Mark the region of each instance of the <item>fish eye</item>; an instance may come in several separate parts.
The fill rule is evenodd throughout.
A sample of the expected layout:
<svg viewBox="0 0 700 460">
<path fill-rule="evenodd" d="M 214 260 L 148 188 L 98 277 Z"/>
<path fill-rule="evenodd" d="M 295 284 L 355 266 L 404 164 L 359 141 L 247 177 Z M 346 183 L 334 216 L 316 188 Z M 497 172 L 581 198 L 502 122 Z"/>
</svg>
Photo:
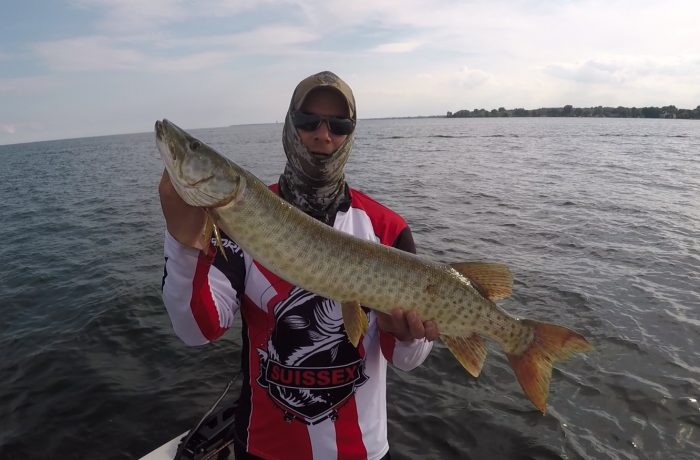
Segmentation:
<svg viewBox="0 0 700 460">
<path fill-rule="evenodd" d="M 198 141 L 193 141 L 192 143 L 191 141 L 190 148 L 191 150 L 195 150 L 199 148 L 201 145 L 202 144 Z"/>
</svg>

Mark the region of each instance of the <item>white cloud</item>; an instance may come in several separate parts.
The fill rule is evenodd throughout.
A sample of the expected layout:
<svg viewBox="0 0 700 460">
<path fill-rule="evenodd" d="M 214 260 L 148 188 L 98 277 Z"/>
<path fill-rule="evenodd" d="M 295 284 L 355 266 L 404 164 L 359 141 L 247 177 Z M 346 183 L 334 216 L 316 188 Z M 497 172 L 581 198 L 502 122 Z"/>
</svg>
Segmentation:
<svg viewBox="0 0 700 460">
<path fill-rule="evenodd" d="M 465 66 L 441 66 L 433 68 L 428 72 L 407 73 L 402 70 L 389 71 L 378 73 L 366 73 L 350 80 L 358 102 L 358 112 L 361 117 L 376 117 L 410 115 L 439 115 L 464 108 L 489 107 L 497 102 L 502 88 L 497 78 L 482 70 Z"/>
<path fill-rule="evenodd" d="M 101 14 L 101 19 L 97 22 L 98 29 L 106 33 L 135 33 L 153 30 L 175 23 L 181 23 L 187 32 L 194 30 L 206 30 L 205 18 L 232 17 L 245 11 L 252 10 L 268 3 L 279 3 L 275 0 L 201 0 L 194 2 L 183 0 L 73 0 L 73 4 L 79 7 L 94 10 Z"/>
<path fill-rule="evenodd" d="M 383 53 L 408 53 L 413 51 L 418 48 L 422 43 L 418 41 L 406 41 L 404 42 L 400 42 L 386 43 L 375 47 L 369 50 L 372 52 Z"/>
<path fill-rule="evenodd" d="M 92 71 L 133 69 L 143 65 L 148 60 L 144 54 L 136 50 L 117 46 L 114 41 L 106 37 L 94 36 L 68 39 L 51 42 L 40 43 L 35 46 L 38 56 L 46 62 L 48 66 L 56 70 L 69 71 Z"/>
<path fill-rule="evenodd" d="M 193 71 L 227 65 L 235 60 L 235 56 L 248 55 L 263 55 L 286 54 L 293 52 L 304 53 L 302 46 L 317 41 L 320 37 L 302 28 L 282 25 L 266 25 L 249 31 L 235 34 L 188 38 L 169 38 L 162 34 L 131 37 L 89 36 L 35 44 L 34 48 L 38 56 L 49 68 L 60 71 L 83 72 L 119 70 L 144 71 Z M 163 50 L 181 50 L 174 58 Z M 184 49 L 196 51 L 183 52 Z"/>
<path fill-rule="evenodd" d="M 615 56 L 591 59 L 581 62 L 551 64 L 544 67 L 543 72 L 555 77 L 582 83 L 603 84 L 617 84 L 634 82 L 644 79 L 660 77 L 690 78 L 696 81 L 700 78 L 700 56 L 668 56 L 660 57 L 638 56 Z"/>
<path fill-rule="evenodd" d="M 245 51 L 249 54 L 253 52 L 259 52 L 265 54 L 278 51 L 286 47 L 311 43 L 322 38 L 318 34 L 310 32 L 306 28 L 293 26 L 281 25 L 266 25 L 268 26 L 259 27 L 249 31 L 231 35 L 226 42 L 238 47 L 240 51 Z"/>
<path fill-rule="evenodd" d="M 177 0 L 150 0 L 146 1 L 136 0 L 72 0 L 74 5 L 88 9 L 97 10 L 102 13 L 102 18 L 98 21 L 97 26 L 100 30 L 107 32 L 131 32 L 156 28 L 161 25 L 167 24 L 174 21 L 181 20 L 187 17 L 187 8 L 185 2 Z"/>
<path fill-rule="evenodd" d="M 230 46 L 239 52 L 243 42 L 248 54 L 260 53 L 269 55 L 290 46 L 324 42 L 324 38 L 335 36 L 339 31 L 350 35 L 355 29 L 366 39 L 383 39 L 379 44 L 368 43 L 368 51 L 405 55 L 420 48 L 427 52 L 445 52 L 479 57 L 478 67 L 503 68 L 529 64 L 541 68 L 549 62 L 566 60 L 572 57 L 591 56 L 603 49 L 613 53 L 628 54 L 642 50 L 649 56 L 664 56 L 670 49 L 682 54 L 687 49 L 700 51 L 700 36 L 694 23 L 687 18 L 700 16 L 700 4 L 687 0 L 671 1 L 664 9 L 650 1 L 620 1 L 584 0 L 543 5 L 540 0 L 523 0 L 514 3 L 502 0 L 461 2 L 446 0 L 391 0 L 378 2 L 374 0 L 355 0 L 351 9 L 344 0 L 271 0 L 255 2 L 216 0 L 205 0 L 193 6 L 182 0 L 156 0 L 152 2 L 133 0 L 75 0 L 81 5 L 99 9 L 108 23 L 100 28 L 106 33 L 127 29 L 132 33 L 112 38 L 123 42 L 136 31 L 159 35 L 157 42 L 163 47 L 184 46 L 208 47 L 205 51 Z M 256 9 L 258 14 L 266 12 L 266 8 L 290 12 L 290 23 L 266 24 L 241 21 L 238 15 L 244 11 Z M 207 34 L 206 22 L 220 17 L 229 18 L 238 29 L 242 26 L 249 30 L 233 34 Z M 589 77 L 594 78 L 606 69 L 589 68 Z M 133 44 L 141 52 L 146 41 Z M 130 48 L 122 47 L 111 51 L 124 52 Z M 390 40 L 394 36 L 400 36 L 401 40 Z"/>
<path fill-rule="evenodd" d="M 492 79 L 492 75 L 488 73 L 478 69 L 472 69 L 466 66 L 464 66 L 461 71 L 457 72 L 455 77 L 459 85 L 463 87 L 467 87 L 472 88 L 483 84 Z"/>
<path fill-rule="evenodd" d="M 610 61 L 606 62 L 598 60 L 589 60 L 582 63 L 570 64 L 553 64 L 544 68 L 544 72 L 555 77 L 572 80 L 584 83 L 599 83 L 603 82 L 612 83 L 623 83 L 627 77 L 624 66 L 619 63 Z"/>
<path fill-rule="evenodd" d="M 15 134 L 17 127 L 15 124 L 12 124 L 0 123 L 0 133 L 11 134 Z"/>
<path fill-rule="evenodd" d="M 0 78 L 0 93 L 26 93 L 26 94 L 49 91 L 53 89 L 55 85 L 53 80 L 49 77 L 23 77 L 19 78 Z"/>
<path fill-rule="evenodd" d="M 163 33 L 156 33 L 140 36 L 132 36 L 128 41 L 124 38 L 115 38 L 119 43 L 131 46 L 142 47 L 146 45 L 152 46 L 155 53 L 165 51 L 175 50 L 182 53 L 186 50 L 198 49 L 209 50 L 221 49 L 238 55 L 262 53 L 267 54 L 287 51 L 289 47 L 297 47 L 297 51 L 301 51 L 299 47 L 316 41 L 322 38 L 318 33 L 310 32 L 306 27 L 291 26 L 280 24 L 268 24 L 243 32 L 228 34 L 215 34 L 199 35 L 188 37 L 170 36 Z"/>
<path fill-rule="evenodd" d="M 196 53 L 181 57 L 168 59 L 149 59 L 147 64 L 141 69 L 146 71 L 169 72 L 193 72 L 208 69 L 214 69 L 231 61 L 233 56 L 229 53 L 219 52 L 205 52 L 201 53 Z"/>
</svg>

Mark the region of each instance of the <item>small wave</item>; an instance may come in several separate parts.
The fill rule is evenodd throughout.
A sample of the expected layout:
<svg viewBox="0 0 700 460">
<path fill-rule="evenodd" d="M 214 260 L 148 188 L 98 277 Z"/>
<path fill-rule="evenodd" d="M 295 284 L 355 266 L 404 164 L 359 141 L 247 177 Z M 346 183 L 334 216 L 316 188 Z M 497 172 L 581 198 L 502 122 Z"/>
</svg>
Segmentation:
<svg viewBox="0 0 700 460">
<path fill-rule="evenodd" d="M 452 135 L 437 134 L 433 135 L 425 136 L 428 138 L 436 138 L 453 139 L 468 138 L 472 138 L 476 136 L 470 135 Z"/>
<path fill-rule="evenodd" d="M 683 314 L 682 312 L 676 313 L 668 310 L 664 312 L 679 322 L 700 328 L 700 319 L 690 318 Z"/>
</svg>

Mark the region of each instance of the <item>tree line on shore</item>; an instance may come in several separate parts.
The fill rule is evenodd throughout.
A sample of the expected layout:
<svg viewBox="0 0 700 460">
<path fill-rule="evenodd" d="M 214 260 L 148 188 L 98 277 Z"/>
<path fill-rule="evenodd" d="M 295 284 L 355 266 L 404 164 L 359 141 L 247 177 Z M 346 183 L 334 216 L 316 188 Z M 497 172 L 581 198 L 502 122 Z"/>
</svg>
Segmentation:
<svg viewBox="0 0 700 460">
<path fill-rule="evenodd" d="M 700 105 L 694 109 L 680 109 L 673 105 L 661 107 L 605 107 L 601 106 L 593 107 L 574 107 L 570 104 L 563 107 L 542 108 L 529 110 L 524 108 L 506 109 L 502 107 L 490 110 L 481 109 L 467 110 L 460 110 L 456 112 L 447 112 L 446 118 L 496 117 L 599 117 L 622 118 L 658 118 L 681 119 L 700 119 Z"/>
</svg>

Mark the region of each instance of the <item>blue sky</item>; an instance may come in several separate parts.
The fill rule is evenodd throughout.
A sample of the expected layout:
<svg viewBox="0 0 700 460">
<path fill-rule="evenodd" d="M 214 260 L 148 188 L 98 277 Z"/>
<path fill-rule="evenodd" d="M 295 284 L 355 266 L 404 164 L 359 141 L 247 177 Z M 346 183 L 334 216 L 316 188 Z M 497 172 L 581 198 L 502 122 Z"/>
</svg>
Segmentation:
<svg viewBox="0 0 700 460">
<path fill-rule="evenodd" d="M 202 0 L 195 3 L 177 0 L 16 0 L 0 4 L 0 144 L 86 136 L 149 131 L 157 118 L 168 118 L 189 129 L 282 120 L 295 84 L 304 77 L 321 70 L 333 70 L 354 88 L 360 118 L 443 114 L 447 111 L 475 108 L 622 105 L 626 106 L 667 105 L 694 109 L 700 102 L 700 3 L 695 0 L 419 0 Z"/>
</svg>

